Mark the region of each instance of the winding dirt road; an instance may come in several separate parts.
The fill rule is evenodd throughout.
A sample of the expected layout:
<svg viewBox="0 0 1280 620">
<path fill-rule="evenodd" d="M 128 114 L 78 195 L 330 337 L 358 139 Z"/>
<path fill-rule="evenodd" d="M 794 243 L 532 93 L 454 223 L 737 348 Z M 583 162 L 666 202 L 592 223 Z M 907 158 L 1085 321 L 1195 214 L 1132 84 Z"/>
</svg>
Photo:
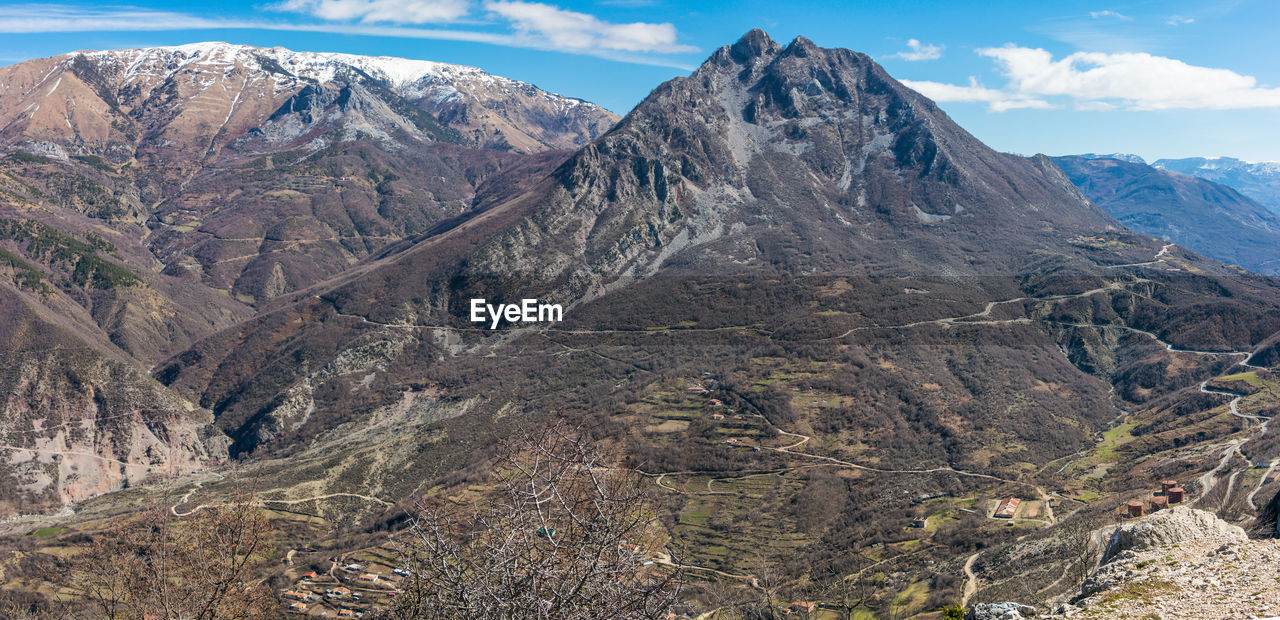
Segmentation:
<svg viewBox="0 0 1280 620">
<path fill-rule="evenodd" d="M 963 571 L 966 577 L 966 582 L 964 586 L 960 603 L 960 607 L 966 607 L 969 600 L 977 590 L 977 579 L 976 575 L 973 571 L 973 566 L 976 560 L 980 556 L 981 551 L 974 553 L 968 557 L 963 567 Z"/>
<path fill-rule="evenodd" d="M 1167 243 L 1154 256 L 1153 260 L 1144 262 L 1113 265 L 1107 265 L 1103 267 L 1110 269 L 1128 267 L 1149 266 L 1164 262 L 1163 258 L 1168 255 L 1168 250 L 1176 245 L 1172 243 Z"/>
<path fill-rule="evenodd" d="M 1244 396 L 1230 392 L 1208 388 L 1208 381 L 1203 381 L 1198 388 L 1202 393 L 1231 396 L 1228 406 L 1229 412 L 1236 417 L 1259 423 L 1254 432 L 1249 433 L 1228 443 L 1217 466 L 1197 478 L 1201 487 L 1201 494 L 1193 504 L 1198 507 L 1218 485 L 1218 473 L 1227 468 L 1233 458 L 1238 455 L 1247 461 L 1240 449 L 1242 445 L 1252 439 L 1254 435 L 1265 435 L 1271 418 L 1262 416 L 1240 413 L 1239 404 Z M 1237 479 L 1241 472 L 1237 471 L 1228 477 L 1226 490 L 1223 494 L 1223 499 L 1217 508 L 1224 506 L 1229 500 Z M 1265 482 L 1265 474 L 1246 499 L 1250 507 L 1256 512 L 1254 498 Z M 1269 475 L 1274 469 L 1276 463 L 1272 463 L 1267 472 Z"/>
<path fill-rule="evenodd" d="M 705 572 L 732 579 L 746 582 L 754 588 L 760 589 L 760 585 L 756 576 L 730 573 L 707 567 L 682 563 L 678 564 L 673 561 L 671 554 L 669 550 L 665 550 L 655 555 L 653 561 L 658 564 L 685 570 L 693 570 Z"/>
<path fill-rule="evenodd" d="M 263 506 L 270 504 L 280 504 L 291 505 L 335 497 L 350 497 L 360 499 L 390 507 L 394 503 L 375 497 L 351 493 L 339 492 L 298 499 L 289 500 L 267 499 L 258 498 L 254 500 L 255 505 Z M 225 504 L 200 504 L 186 512 L 177 512 L 177 506 L 184 502 L 180 502 L 170 507 L 171 512 L 176 516 L 185 517 L 207 508 L 212 508 Z"/>
<path fill-rule="evenodd" d="M 1259 491 L 1265 486 L 1267 478 L 1271 476 L 1276 469 L 1279 461 L 1273 459 L 1269 466 L 1260 478 L 1258 483 L 1246 498 L 1247 504 L 1255 511 L 1259 510 L 1255 502 L 1255 498 Z"/>
<path fill-rule="evenodd" d="M 900 325 L 882 326 L 863 326 L 850 329 L 838 335 L 817 340 L 839 340 L 861 331 L 909 329 L 929 325 L 952 327 L 960 325 L 1028 324 L 1039 321 L 1026 317 L 1010 319 L 978 320 L 970 320 L 989 316 L 995 307 L 999 305 L 1028 301 L 1057 301 L 1090 296 L 1104 292 L 1121 289 L 1125 285 L 1150 281 L 1142 278 L 1137 278 L 1129 281 L 1118 282 L 1079 293 L 1039 297 L 1020 297 L 988 302 L 982 311 L 963 316 L 924 320 Z"/>
<path fill-rule="evenodd" d="M 824 461 L 848 468 L 876 473 L 891 474 L 913 474 L 950 473 L 962 476 L 986 479 L 998 482 L 1022 486 L 1034 490 L 1043 502 L 1046 511 L 1045 516 L 1050 523 L 1056 522 L 1049 500 L 1049 495 L 1044 488 L 1029 482 L 1005 479 L 994 475 L 959 470 L 949 466 L 943 466 L 925 469 L 884 469 L 859 464 L 827 456 L 795 451 L 796 448 L 808 443 L 812 437 L 784 430 L 775 426 L 762 415 L 754 414 L 782 435 L 800 438 L 796 443 L 780 447 L 771 447 L 761 446 L 762 448 L 785 454 Z"/>
<path fill-rule="evenodd" d="M 0 450 L 10 450 L 23 451 L 38 454 L 42 454 L 64 456 L 80 456 L 120 465 L 127 467 L 132 467 L 148 469 L 154 469 L 163 466 L 163 464 L 154 464 L 132 463 L 106 457 L 96 454 L 88 452 L 61 450 L 51 450 L 35 448 L 31 448 L 8 445 L 0 445 Z"/>
</svg>

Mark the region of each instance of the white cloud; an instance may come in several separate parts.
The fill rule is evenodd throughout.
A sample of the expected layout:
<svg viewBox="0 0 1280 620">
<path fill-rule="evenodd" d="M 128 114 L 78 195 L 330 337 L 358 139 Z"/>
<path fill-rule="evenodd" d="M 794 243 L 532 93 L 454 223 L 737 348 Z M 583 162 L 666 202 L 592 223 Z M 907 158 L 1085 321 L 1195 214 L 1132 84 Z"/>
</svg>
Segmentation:
<svg viewBox="0 0 1280 620">
<path fill-rule="evenodd" d="M 1008 81 L 1002 89 L 991 89 L 980 86 L 973 77 L 967 86 L 928 82 L 903 82 L 936 101 L 986 102 L 992 112 L 1018 108 L 1060 107 L 1064 102 L 1082 110 L 1242 109 L 1247 108 L 1280 107 L 1280 88 L 1260 86 L 1256 78 L 1224 69 L 1196 66 L 1175 59 L 1142 53 L 1117 53 L 1077 52 L 1056 60 L 1047 50 L 1021 47 L 1010 44 L 1003 47 L 978 49 L 976 53 L 993 59 Z"/>
<path fill-rule="evenodd" d="M 1078 110 L 1087 111 L 1110 111 L 1118 109 L 1118 105 L 1103 101 L 1092 101 L 1077 101 L 1074 107 Z"/>
<path fill-rule="evenodd" d="M 910 49 L 907 51 L 900 52 L 894 55 L 902 59 L 910 61 L 916 61 L 935 60 L 941 58 L 944 47 L 930 44 L 923 44 L 918 40 L 913 38 L 908 40 L 907 45 Z"/>
<path fill-rule="evenodd" d="M 97 9 L 60 5 L 30 4 L 0 6 L 0 32 L 14 34 L 101 31 L 122 31 L 135 30 L 144 31 L 238 27 L 239 22 L 217 19 L 211 19 L 175 12 L 134 9 L 123 9 L 109 8 Z"/>
<path fill-rule="evenodd" d="M 455 21 L 469 13 L 471 8 L 469 0 L 286 0 L 273 8 L 282 10 L 309 14 L 324 20 L 337 21 L 349 21 L 356 20 L 367 23 L 389 23 L 410 24 L 441 23 Z"/>
<path fill-rule="evenodd" d="M 1166 24 L 1172 26 L 1186 25 L 1193 23 L 1196 19 L 1179 15 L 1173 15 L 1166 20 Z"/>
<path fill-rule="evenodd" d="M 986 88 L 980 85 L 975 77 L 970 77 L 968 86 L 963 86 L 927 81 L 919 81 L 901 80 L 901 83 L 937 102 L 986 102 L 991 111 L 1001 112 L 1013 109 L 1045 109 L 1055 107 L 1049 102 L 1000 90 Z"/>
<path fill-rule="evenodd" d="M 565 10 L 548 4 L 518 1 L 491 1 L 484 3 L 484 8 L 493 14 L 509 21 L 517 34 L 533 42 L 540 42 L 555 49 L 601 49 L 631 52 L 657 52 L 664 53 L 697 51 L 694 47 L 677 43 L 677 32 L 673 24 L 639 22 L 618 24 L 607 22 L 588 14 Z"/>
<path fill-rule="evenodd" d="M 1260 87 L 1255 77 L 1238 74 L 1230 70 L 1196 66 L 1175 59 L 1142 53 L 1115 53 L 1077 52 L 1055 61 L 1049 51 L 1008 45 L 1004 47 L 980 49 L 977 53 L 994 59 L 1009 81 L 1008 90 L 1026 96 L 1065 96 L 1080 102 L 1102 101 L 1116 104 L 1123 108 L 1143 110 L 1172 109 L 1231 109 L 1261 107 L 1280 107 L 1280 88 Z"/>
<path fill-rule="evenodd" d="M 237 29 L 328 33 L 397 38 L 476 42 L 518 48 L 545 49 L 592 56 L 625 63 L 672 67 L 691 71 L 687 64 L 663 57 L 662 53 L 697 51 L 693 47 L 675 44 L 676 31 L 670 24 L 610 24 L 583 14 L 569 14 L 586 17 L 599 37 L 611 37 L 610 41 L 596 40 L 597 46 L 559 45 L 560 41 L 533 31 L 522 31 L 513 24 L 506 33 L 462 28 L 432 28 L 383 24 L 382 12 L 372 11 L 349 13 L 346 21 L 337 20 L 312 23 L 212 18 L 185 13 L 121 7 L 93 9 L 72 5 L 42 4 L 17 4 L 0 7 L 0 34 L 18 34 L 68 32 L 126 32 Z M 438 8 L 448 2 L 419 2 L 412 17 L 402 17 L 397 21 L 408 24 L 415 20 L 442 18 Z M 345 0 L 286 0 L 287 4 L 307 2 L 318 7 L 321 2 L 339 3 Z M 359 3 L 366 9 L 387 0 L 370 0 Z M 281 3 L 272 8 L 284 8 Z"/>
<path fill-rule="evenodd" d="M 1104 10 L 1100 11 L 1091 11 L 1089 14 L 1092 19 L 1110 18 L 1117 19 L 1123 21 L 1133 21 L 1133 18 L 1115 11 L 1109 10 Z"/>
</svg>

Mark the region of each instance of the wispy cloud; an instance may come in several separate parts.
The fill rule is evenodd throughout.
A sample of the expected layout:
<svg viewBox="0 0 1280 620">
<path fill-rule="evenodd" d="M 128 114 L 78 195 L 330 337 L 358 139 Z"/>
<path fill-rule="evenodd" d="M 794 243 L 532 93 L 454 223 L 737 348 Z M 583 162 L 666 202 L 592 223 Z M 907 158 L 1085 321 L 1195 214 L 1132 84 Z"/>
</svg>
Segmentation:
<svg viewBox="0 0 1280 620">
<path fill-rule="evenodd" d="M 1177 15 L 1173 15 L 1168 18 L 1165 23 L 1171 26 L 1177 26 L 1190 24 L 1194 22 L 1194 18 Z"/>
<path fill-rule="evenodd" d="M 1045 109 L 1055 107 L 1047 101 L 1001 90 L 986 88 L 980 85 L 975 77 L 970 77 L 968 86 L 955 85 L 929 81 L 900 80 L 905 85 L 937 102 L 974 102 L 987 103 L 990 110 L 998 112 L 1024 108 Z"/>
<path fill-rule="evenodd" d="M 1256 78 L 1225 69 L 1195 66 L 1175 59 L 1143 53 L 1117 53 L 1077 52 L 1056 60 L 1047 50 L 1022 47 L 1010 44 L 1003 47 L 978 49 L 978 53 L 992 59 L 1009 82 L 999 90 L 980 89 L 972 79 L 968 87 L 924 82 L 921 92 L 940 101 L 985 101 L 993 112 L 1020 107 L 1045 107 L 1040 105 L 1010 106 L 1009 101 L 1040 101 L 1053 105 L 1055 98 L 1065 99 L 1079 109 L 1096 110 L 1234 109 L 1280 107 L 1280 89 L 1261 86 Z"/>
<path fill-rule="evenodd" d="M 422 27 L 427 23 L 459 22 L 471 15 L 470 9 L 460 14 L 449 7 L 454 4 L 469 7 L 465 0 L 287 0 L 271 8 L 305 13 L 312 18 L 306 21 L 215 18 L 174 11 L 158 11 L 126 7 L 87 8 L 74 5 L 30 4 L 0 6 L 0 33 L 17 34 L 83 32 L 207 30 L 236 29 L 330 33 L 382 37 L 476 42 L 511 47 L 549 50 L 589 55 L 620 62 L 690 69 L 688 64 L 664 56 L 698 50 L 694 47 L 678 43 L 678 34 L 673 24 L 630 23 L 614 24 L 587 14 L 561 10 L 551 5 L 521 2 L 490 2 L 485 5 L 490 28 Z"/>
<path fill-rule="evenodd" d="M 1088 14 L 1091 18 L 1096 19 L 1109 18 L 1124 21 L 1133 21 L 1132 17 L 1120 13 L 1112 10 L 1102 10 L 1100 11 L 1092 11 Z"/>
<path fill-rule="evenodd" d="M 618 24 L 607 22 L 588 14 L 565 10 L 548 4 L 518 1 L 490 1 L 485 3 L 484 8 L 492 14 L 509 21 L 518 35 L 534 42 L 541 43 L 557 49 L 601 49 L 634 52 L 678 53 L 697 51 L 694 47 L 677 43 L 677 30 L 672 23 L 653 23 L 639 22 Z"/>
<path fill-rule="evenodd" d="M 240 22 L 222 19 L 212 19 L 174 12 L 124 8 L 83 8 L 78 6 L 41 4 L 0 5 L 0 32 L 14 34 L 104 31 L 201 29 L 239 27 Z"/>
<path fill-rule="evenodd" d="M 909 61 L 918 61 L 935 60 L 941 58 L 944 47 L 931 44 L 923 44 L 917 39 L 912 38 L 907 41 L 908 50 L 897 53 L 893 56 Z"/>
<path fill-rule="evenodd" d="M 468 14 L 471 9 L 469 0 L 286 0 L 275 7 L 280 10 L 306 13 L 325 20 L 338 21 L 356 20 L 367 23 L 383 23 L 416 24 L 452 22 Z"/>
</svg>

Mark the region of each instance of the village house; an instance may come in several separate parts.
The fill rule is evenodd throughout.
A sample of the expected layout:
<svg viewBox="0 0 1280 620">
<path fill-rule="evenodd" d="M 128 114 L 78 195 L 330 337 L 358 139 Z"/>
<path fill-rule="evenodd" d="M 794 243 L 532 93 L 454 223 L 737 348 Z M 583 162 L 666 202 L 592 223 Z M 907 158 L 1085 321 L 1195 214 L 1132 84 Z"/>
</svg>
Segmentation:
<svg viewBox="0 0 1280 620">
<path fill-rule="evenodd" d="M 712 414 L 711 418 L 714 420 L 724 420 L 725 416 L 724 415 L 719 413 L 714 413 L 716 414 Z"/>
<path fill-rule="evenodd" d="M 308 607 L 307 603 L 297 602 L 290 604 L 289 606 L 290 611 L 301 613 L 305 613 Z"/>
<path fill-rule="evenodd" d="M 1006 497 L 1000 502 L 993 516 L 997 518 L 1012 519 L 1015 515 L 1021 500 L 1015 497 Z"/>
<path fill-rule="evenodd" d="M 366 573 L 359 576 L 359 580 L 371 583 L 375 583 L 379 580 L 380 576 L 374 573 Z"/>
<path fill-rule="evenodd" d="M 793 613 L 812 613 L 817 610 L 818 606 L 816 602 L 796 601 L 791 604 L 789 611 Z"/>
</svg>

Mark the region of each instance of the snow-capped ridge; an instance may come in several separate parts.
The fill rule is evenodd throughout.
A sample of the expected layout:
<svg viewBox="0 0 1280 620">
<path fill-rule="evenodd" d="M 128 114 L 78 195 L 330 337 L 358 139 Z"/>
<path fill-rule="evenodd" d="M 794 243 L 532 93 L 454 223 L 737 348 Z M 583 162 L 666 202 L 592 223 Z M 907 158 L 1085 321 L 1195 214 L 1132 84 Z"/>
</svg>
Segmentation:
<svg viewBox="0 0 1280 620">
<path fill-rule="evenodd" d="M 201 42 L 179 45 L 97 51 L 80 51 L 72 53 L 68 57 L 83 56 L 122 67 L 121 80 L 127 83 L 141 77 L 167 77 L 193 66 L 224 65 L 227 71 L 239 65 L 265 72 L 275 70 L 272 63 L 298 78 L 323 83 L 333 82 L 345 68 L 353 68 L 388 85 L 403 94 L 433 95 L 437 98 L 447 97 L 449 93 L 427 93 L 429 89 L 447 85 L 455 89 L 460 85 L 472 85 L 523 91 L 543 92 L 547 98 L 567 108 L 590 103 L 580 99 L 543 91 L 530 84 L 491 74 L 477 67 L 433 61 L 383 56 L 369 56 L 332 52 L 300 52 L 277 46 L 268 48 L 221 42 Z"/>
<path fill-rule="evenodd" d="M 476 67 L 434 61 L 330 52 L 299 52 L 280 47 L 259 47 L 221 42 L 205 42 L 171 46 L 77 52 L 0 67 L 9 83 L 21 88 L 0 89 L 0 123 L 19 141 L 56 143 L 75 151 L 125 159 L 138 153 L 138 148 L 188 149 L 214 155 L 224 146 L 252 141 L 248 132 L 265 131 L 264 126 L 293 96 L 326 93 L 315 101 L 329 107 L 354 98 L 372 105 L 365 121 L 400 127 L 409 135 L 417 135 L 424 122 L 438 127 L 418 137 L 428 142 L 442 139 L 462 145 L 529 153 L 552 149 L 576 149 L 610 129 L 619 117 L 583 100 L 544 91 L 531 84 L 491 74 Z M 317 109 L 304 113 L 308 124 L 324 117 L 337 128 L 357 120 Z"/>
</svg>

